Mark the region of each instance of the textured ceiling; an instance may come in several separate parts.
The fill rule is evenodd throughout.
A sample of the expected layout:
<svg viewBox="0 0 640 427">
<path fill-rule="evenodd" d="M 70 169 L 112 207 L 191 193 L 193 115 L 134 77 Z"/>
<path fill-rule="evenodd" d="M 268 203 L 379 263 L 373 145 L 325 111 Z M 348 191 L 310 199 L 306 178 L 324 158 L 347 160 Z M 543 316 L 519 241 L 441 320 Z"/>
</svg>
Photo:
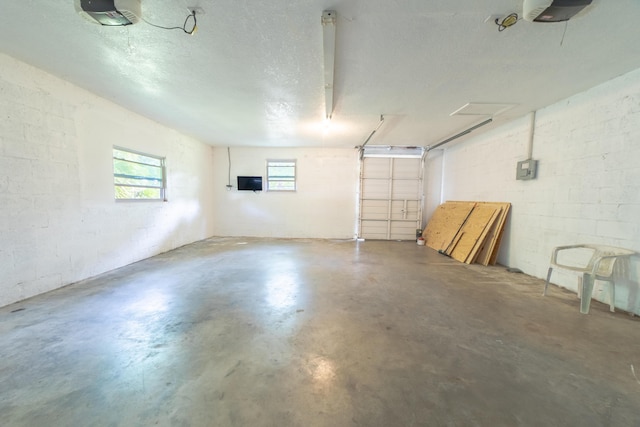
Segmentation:
<svg viewBox="0 0 640 427">
<path fill-rule="evenodd" d="M 595 1 L 566 24 L 531 23 L 523 20 L 501 32 L 487 16 L 522 12 L 522 0 L 312 0 L 243 1 L 239 0 L 142 0 L 143 17 L 150 22 L 167 26 L 182 25 L 190 6 L 200 6 L 206 13 L 198 17 L 198 30 L 193 36 L 155 28 L 143 22 L 127 27 L 102 27 L 85 21 L 74 11 L 73 0 L 24 0 L 4 2 L 0 19 L 0 51 L 49 72 L 138 113 L 209 143 L 222 146 L 327 147 L 351 147 L 362 144 L 379 123 L 381 113 L 386 119 L 369 144 L 429 146 L 484 120 L 487 116 L 449 115 L 468 103 L 516 104 L 475 132 L 481 132 L 640 67 L 639 19 L 640 3 L 636 0 Z M 326 8 L 338 12 L 334 112 L 330 126 L 324 125 L 324 94 L 321 14 Z"/>
</svg>

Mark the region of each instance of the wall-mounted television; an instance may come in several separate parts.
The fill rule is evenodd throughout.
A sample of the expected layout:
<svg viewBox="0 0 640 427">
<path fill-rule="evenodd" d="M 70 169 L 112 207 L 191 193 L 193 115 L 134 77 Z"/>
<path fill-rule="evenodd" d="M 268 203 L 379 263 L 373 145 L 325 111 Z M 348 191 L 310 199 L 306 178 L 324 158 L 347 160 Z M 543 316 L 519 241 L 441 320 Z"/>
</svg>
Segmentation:
<svg viewBox="0 0 640 427">
<path fill-rule="evenodd" d="M 262 191 L 262 176 L 237 176 L 237 187 L 239 191 Z"/>
</svg>

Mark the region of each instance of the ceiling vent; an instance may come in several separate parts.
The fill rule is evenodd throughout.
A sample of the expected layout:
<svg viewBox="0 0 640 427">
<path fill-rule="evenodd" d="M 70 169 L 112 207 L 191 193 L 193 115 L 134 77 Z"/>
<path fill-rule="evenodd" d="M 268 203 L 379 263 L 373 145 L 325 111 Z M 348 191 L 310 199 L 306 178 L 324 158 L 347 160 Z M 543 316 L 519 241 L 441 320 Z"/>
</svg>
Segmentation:
<svg viewBox="0 0 640 427">
<path fill-rule="evenodd" d="M 523 16 L 525 20 L 536 22 L 560 22 L 568 20 L 587 6 L 591 4 L 593 0 L 524 0 L 523 9 Z"/>
<path fill-rule="evenodd" d="M 141 0 L 74 0 L 76 11 L 84 18 L 91 22 L 106 26 L 122 26 L 134 24 L 140 21 L 141 17 Z"/>
</svg>

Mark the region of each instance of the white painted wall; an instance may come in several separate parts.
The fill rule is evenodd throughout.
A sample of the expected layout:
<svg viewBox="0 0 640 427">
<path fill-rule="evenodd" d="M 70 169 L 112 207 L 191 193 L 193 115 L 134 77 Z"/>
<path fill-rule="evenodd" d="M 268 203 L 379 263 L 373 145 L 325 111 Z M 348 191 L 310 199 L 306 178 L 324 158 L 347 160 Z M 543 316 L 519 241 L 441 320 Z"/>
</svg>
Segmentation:
<svg viewBox="0 0 640 427">
<path fill-rule="evenodd" d="M 519 268 L 529 275 L 545 278 L 552 248 L 559 245 L 581 243 L 611 244 L 640 251 L 640 69 L 546 108 L 537 112 L 532 158 L 539 159 L 538 178 L 531 181 L 515 181 L 516 161 L 526 159 L 530 122 L 527 117 L 445 150 L 443 165 L 443 200 L 510 201 L 513 205 L 498 260 L 501 264 Z M 617 306 L 629 311 L 640 312 L 637 295 L 638 267 L 636 259 L 632 273 L 632 283 L 616 287 Z M 577 288 L 576 276 L 557 274 L 552 281 L 573 290 Z M 596 297 L 603 299 L 596 291 Z"/>
<path fill-rule="evenodd" d="M 228 170 L 227 148 L 215 148 L 214 153 L 215 186 L 212 190 L 215 201 L 214 215 L 215 219 L 214 233 L 218 236 L 243 236 L 297 238 L 353 238 L 355 234 L 358 179 L 358 161 L 357 150 L 351 149 L 316 148 L 231 148 L 231 183 L 234 187 L 231 191 L 224 188 L 228 181 Z M 237 191 L 235 178 L 239 175 L 263 176 L 266 189 L 266 163 L 267 159 L 295 159 L 297 163 L 297 192 L 259 192 Z"/>
<path fill-rule="evenodd" d="M 440 149 L 436 149 L 427 153 L 425 160 L 424 173 L 424 196 L 423 219 L 423 230 L 435 210 L 442 202 L 442 187 L 444 150 Z"/>
<path fill-rule="evenodd" d="M 213 148 L 124 109 L 37 69 L 0 54 L 0 238 L 0 306 L 8 304 L 133 262 L 212 235 L 213 199 L 211 195 Z M 167 158 L 168 202 L 114 202 L 112 148 L 114 144 Z"/>
</svg>

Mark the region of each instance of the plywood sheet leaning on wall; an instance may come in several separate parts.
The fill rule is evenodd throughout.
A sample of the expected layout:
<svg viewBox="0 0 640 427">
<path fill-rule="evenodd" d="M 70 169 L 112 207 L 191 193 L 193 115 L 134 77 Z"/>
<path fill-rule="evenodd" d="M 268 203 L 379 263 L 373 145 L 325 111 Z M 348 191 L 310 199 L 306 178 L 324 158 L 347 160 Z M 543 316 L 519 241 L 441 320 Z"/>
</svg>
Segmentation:
<svg viewBox="0 0 640 427">
<path fill-rule="evenodd" d="M 492 203 L 482 202 L 480 203 L 492 204 L 501 207 L 501 211 L 497 221 L 494 224 L 489 231 L 481 249 L 478 253 L 475 260 L 473 262 L 487 266 L 488 265 L 495 265 L 504 229 L 505 224 L 510 208 L 510 203 Z"/>
<path fill-rule="evenodd" d="M 451 253 L 451 257 L 461 262 L 471 263 L 474 252 L 474 248 L 481 244 L 482 240 L 486 237 L 486 231 L 496 221 L 499 211 L 499 207 L 497 210 L 494 206 L 480 205 L 476 205 L 470 215 L 466 222 L 460 231 L 462 235 L 460 239 Z"/>
<path fill-rule="evenodd" d="M 482 233 L 476 242 L 472 250 L 467 257 L 468 258 L 464 261 L 469 264 L 477 262 L 477 259 L 481 249 L 486 246 L 487 242 L 488 235 L 491 230 L 497 223 L 501 213 L 502 209 L 501 207 L 498 207 L 489 221 L 484 228 Z"/>
<path fill-rule="evenodd" d="M 422 235 L 425 240 L 425 244 L 433 249 L 438 250 L 446 251 L 451 248 L 453 242 L 461 228 L 469 216 L 475 206 L 475 202 L 448 202 L 441 205 L 436 209 Z"/>
<path fill-rule="evenodd" d="M 437 208 L 423 233 L 427 246 L 444 253 L 461 262 L 470 263 L 476 262 L 484 265 L 495 264 L 504 227 L 511 203 L 482 202 L 448 201 Z"/>
</svg>

